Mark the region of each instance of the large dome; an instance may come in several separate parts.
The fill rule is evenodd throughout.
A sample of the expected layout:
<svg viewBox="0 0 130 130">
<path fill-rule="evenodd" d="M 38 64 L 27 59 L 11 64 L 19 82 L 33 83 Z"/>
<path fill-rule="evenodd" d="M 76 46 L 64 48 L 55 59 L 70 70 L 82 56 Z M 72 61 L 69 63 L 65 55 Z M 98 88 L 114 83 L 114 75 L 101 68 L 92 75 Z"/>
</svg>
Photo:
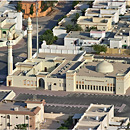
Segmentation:
<svg viewBox="0 0 130 130">
<path fill-rule="evenodd" d="M 97 72 L 104 73 L 110 73 L 114 71 L 113 66 L 112 64 L 104 60 L 104 61 L 101 62 L 97 64 L 96 69 Z"/>
</svg>

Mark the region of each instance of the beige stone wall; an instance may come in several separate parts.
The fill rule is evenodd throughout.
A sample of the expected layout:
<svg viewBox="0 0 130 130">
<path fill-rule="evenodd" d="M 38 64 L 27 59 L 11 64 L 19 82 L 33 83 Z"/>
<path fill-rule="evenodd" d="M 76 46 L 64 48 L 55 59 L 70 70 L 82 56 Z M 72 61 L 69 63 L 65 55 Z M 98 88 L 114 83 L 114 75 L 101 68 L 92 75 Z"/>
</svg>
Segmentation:
<svg viewBox="0 0 130 130">
<path fill-rule="evenodd" d="M 71 72 L 67 72 L 66 75 L 66 91 L 75 91 L 76 77 L 76 72 L 72 73 Z"/>
<path fill-rule="evenodd" d="M 107 52 L 105 53 L 110 54 L 126 54 L 127 49 L 120 49 L 116 48 L 118 49 L 111 48 L 107 48 Z"/>
<path fill-rule="evenodd" d="M 13 86 L 16 87 L 29 88 L 35 89 L 36 87 L 36 77 L 32 77 L 20 76 L 7 76 L 7 86 L 9 86 L 8 81 L 12 81 L 12 88 Z"/>
<path fill-rule="evenodd" d="M 115 86 L 116 80 L 114 78 L 110 78 L 96 77 L 79 76 L 76 76 L 76 80 L 75 84 L 74 88 L 75 86 L 75 91 L 82 92 L 89 92 L 104 93 L 114 93 Z"/>
<path fill-rule="evenodd" d="M 67 114 L 59 113 L 55 113 L 51 112 L 53 113 L 46 113 L 44 114 L 45 118 L 50 119 L 66 119 L 70 116 L 72 116 L 72 114 Z"/>
</svg>

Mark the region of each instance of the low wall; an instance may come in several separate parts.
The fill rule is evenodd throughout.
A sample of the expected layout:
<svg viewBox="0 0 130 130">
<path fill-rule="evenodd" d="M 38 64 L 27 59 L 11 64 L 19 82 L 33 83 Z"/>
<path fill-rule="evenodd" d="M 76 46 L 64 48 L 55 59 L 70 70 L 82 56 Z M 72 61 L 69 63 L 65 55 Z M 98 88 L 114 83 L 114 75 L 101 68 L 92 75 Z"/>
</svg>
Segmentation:
<svg viewBox="0 0 130 130">
<path fill-rule="evenodd" d="M 53 113 L 44 113 L 44 118 L 55 119 L 66 119 L 70 116 L 72 116 L 72 114 L 67 114 L 59 113 L 55 113 L 51 112 Z"/>
<path fill-rule="evenodd" d="M 38 17 L 43 17 L 47 15 L 52 9 L 52 7 L 49 7 L 46 11 L 39 13 L 38 12 Z M 32 15 L 28 14 L 24 14 L 24 18 L 27 19 L 29 17 L 33 18 L 36 17 L 36 13 L 35 13 Z"/>
<path fill-rule="evenodd" d="M 10 92 L 4 99 L 7 100 L 12 100 L 16 95 L 14 91 L 13 90 L 11 91 Z"/>
<path fill-rule="evenodd" d="M 105 53 L 110 54 L 126 54 L 130 51 L 127 49 L 123 49 L 115 48 L 117 49 L 111 48 L 107 48 L 107 52 Z M 128 52 L 127 53 L 127 51 L 128 51 Z"/>
<path fill-rule="evenodd" d="M 59 49 L 39 49 L 39 52 L 42 53 L 51 53 L 64 54 L 78 54 L 84 52 L 80 50 L 75 50 L 63 49 L 65 50 Z"/>
</svg>

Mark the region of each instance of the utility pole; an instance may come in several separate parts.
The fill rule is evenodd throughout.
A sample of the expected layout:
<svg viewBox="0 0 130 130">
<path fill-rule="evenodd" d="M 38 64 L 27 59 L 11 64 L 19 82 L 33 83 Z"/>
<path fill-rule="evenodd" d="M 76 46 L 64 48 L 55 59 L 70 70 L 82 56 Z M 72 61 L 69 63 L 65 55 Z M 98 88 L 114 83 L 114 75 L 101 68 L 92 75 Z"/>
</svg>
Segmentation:
<svg viewBox="0 0 130 130">
<path fill-rule="evenodd" d="M 37 56 L 38 58 L 39 49 L 39 45 L 38 40 L 39 42 L 38 35 L 38 1 L 36 1 L 36 25 L 37 31 L 36 29 L 37 33 Z"/>
</svg>

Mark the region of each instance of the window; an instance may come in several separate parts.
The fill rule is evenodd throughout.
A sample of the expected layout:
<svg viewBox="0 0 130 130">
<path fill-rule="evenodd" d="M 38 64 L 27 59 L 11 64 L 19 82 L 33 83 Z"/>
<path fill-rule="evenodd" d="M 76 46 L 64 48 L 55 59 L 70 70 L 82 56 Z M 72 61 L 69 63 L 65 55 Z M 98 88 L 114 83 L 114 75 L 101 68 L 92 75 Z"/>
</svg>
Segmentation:
<svg viewBox="0 0 130 130">
<path fill-rule="evenodd" d="M 112 92 L 112 88 L 111 86 L 111 90 Z"/>
<path fill-rule="evenodd" d="M 88 91 L 89 89 L 89 84 L 88 86 Z"/>
<path fill-rule="evenodd" d="M 98 86 L 96 86 L 96 90 L 98 90 Z"/>
<path fill-rule="evenodd" d="M 26 85 L 26 80 L 24 80 L 24 85 Z"/>
<path fill-rule="evenodd" d="M 30 119 L 28 118 L 30 117 L 26 116 L 26 120 Z"/>
<path fill-rule="evenodd" d="M 87 89 L 87 85 L 85 85 L 85 89 Z"/>
<path fill-rule="evenodd" d="M 16 118 L 18 119 L 17 115 Z"/>
<path fill-rule="evenodd" d="M 91 86 L 91 91 L 92 89 L 92 84 Z"/>
<path fill-rule="evenodd" d="M 78 89 L 78 84 L 76 84 L 76 89 Z"/>
<path fill-rule="evenodd" d="M 104 86 L 102 86 L 102 91 L 104 91 Z"/>
<path fill-rule="evenodd" d="M 115 87 L 113 87 L 113 91 L 115 91 Z"/>
<path fill-rule="evenodd" d="M 10 123 L 7 123 L 7 126 L 10 126 Z"/>
<path fill-rule="evenodd" d="M 105 85 L 105 91 L 107 91 L 107 87 Z"/>
<path fill-rule="evenodd" d="M 33 86 L 33 81 L 31 81 L 31 86 Z"/>
<path fill-rule="evenodd" d="M 99 90 L 101 90 L 101 86 L 99 86 Z"/>
<path fill-rule="evenodd" d="M 84 89 L 84 85 L 82 85 L 82 89 Z"/>
<path fill-rule="evenodd" d="M 81 85 L 79 85 L 79 89 L 81 89 Z"/>
<path fill-rule="evenodd" d="M 109 87 L 107 87 L 108 89 L 109 92 Z"/>
<path fill-rule="evenodd" d="M 7 115 L 7 119 L 10 119 L 10 115 Z"/>
<path fill-rule="evenodd" d="M 56 85 L 56 83 L 53 84 Z"/>
<path fill-rule="evenodd" d="M 93 87 L 94 91 L 95 89 L 95 84 Z"/>
</svg>

